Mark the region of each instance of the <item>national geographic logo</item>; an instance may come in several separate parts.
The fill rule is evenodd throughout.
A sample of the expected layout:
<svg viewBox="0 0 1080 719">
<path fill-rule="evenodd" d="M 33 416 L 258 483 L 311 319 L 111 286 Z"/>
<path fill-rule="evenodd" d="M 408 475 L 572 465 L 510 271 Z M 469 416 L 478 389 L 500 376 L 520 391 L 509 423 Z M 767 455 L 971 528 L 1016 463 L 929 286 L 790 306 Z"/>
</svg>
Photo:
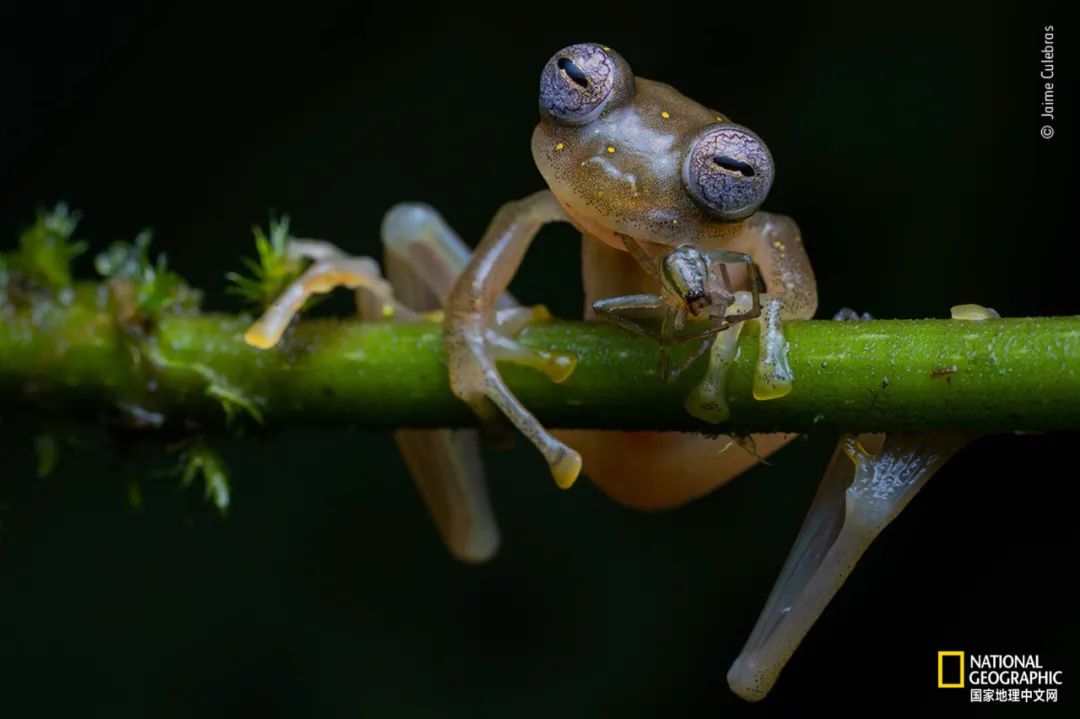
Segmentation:
<svg viewBox="0 0 1080 719">
<path fill-rule="evenodd" d="M 964 665 L 965 651 L 938 651 L 938 688 L 964 688 Z"/>
<path fill-rule="evenodd" d="M 955 650 L 938 652 L 937 663 L 937 687 L 944 689 L 969 689 L 969 700 L 973 703 L 999 702 L 1004 703 L 1054 703 L 1058 701 L 1063 672 L 1046 667 L 1038 654 L 981 654 Z"/>
</svg>

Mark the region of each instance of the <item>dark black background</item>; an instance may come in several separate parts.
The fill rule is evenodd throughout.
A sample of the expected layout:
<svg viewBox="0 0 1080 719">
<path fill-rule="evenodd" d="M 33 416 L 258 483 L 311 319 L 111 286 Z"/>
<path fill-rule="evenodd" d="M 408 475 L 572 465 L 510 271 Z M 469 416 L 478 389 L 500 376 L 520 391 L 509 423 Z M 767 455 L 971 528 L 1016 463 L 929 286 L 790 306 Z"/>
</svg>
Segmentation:
<svg viewBox="0 0 1080 719">
<path fill-rule="evenodd" d="M 0 715 L 211 716 L 253 710 L 264 716 L 598 716 L 790 713 L 802 708 L 968 707 L 967 691 L 935 689 L 937 649 L 1034 653 L 1066 672 L 1063 702 L 1075 693 L 1075 528 L 1076 434 L 984 438 L 950 462 L 876 544 L 793 658 L 769 700 L 751 708 L 730 695 L 722 678 L 753 624 L 804 512 L 835 438 L 822 434 L 797 443 L 729 486 L 678 511 L 646 516 L 621 509 L 583 481 L 568 494 L 556 489 L 530 446 L 489 455 L 493 494 L 505 540 L 498 559 L 480 568 L 460 566 L 445 555 L 386 432 L 299 430 L 220 443 L 235 476 L 233 512 L 223 521 L 155 469 L 171 461 L 157 439 L 117 441 L 98 427 L 72 432 L 55 475 L 35 480 L 30 442 L 41 425 L 10 413 L 0 423 L 5 503 L 0 526 Z M 754 129 L 768 141 L 779 170 L 768 208 L 794 216 L 803 229 L 820 284 L 823 316 L 846 304 L 882 317 L 946 316 L 952 303 L 979 302 L 1010 316 L 1076 313 L 1072 69 L 1059 62 L 1056 137 L 1040 139 L 1042 27 L 1056 23 L 1059 58 L 1080 47 L 1057 8 L 1028 2 L 972 14 L 933 7 L 870 16 L 846 8 L 619 2 L 486 8 L 299 4 L 287 13 L 262 6 L 243 14 L 178 2 L 111 14 L 90 3 L 48 3 L 1 11 L 0 224 L 8 248 L 39 206 L 63 199 L 85 212 L 80 231 L 96 249 L 152 225 L 173 266 L 208 291 L 210 308 L 238 309 L 221 276 L 252 250 L 249 227 L 276 212 L 290 212 L 297 234 L 329 238 L 357 253 L 377 253 L 379 217 L 395 201 L 418 198 L 435 205 L 472 242 L 499 205 L 542 187 L 528 151 L 540 66 L 561 45 L 596 39 L 619 49 L 641 76 L 664 80 Z M 544 302 L 562 317 L 579 314 L 578 242 L 568 229 L 546 230 L 512 288 L 524 302 Z M 135 477 L 145 486 L 142 510 L 127 508 L 125 483 Z"/>
</svg>

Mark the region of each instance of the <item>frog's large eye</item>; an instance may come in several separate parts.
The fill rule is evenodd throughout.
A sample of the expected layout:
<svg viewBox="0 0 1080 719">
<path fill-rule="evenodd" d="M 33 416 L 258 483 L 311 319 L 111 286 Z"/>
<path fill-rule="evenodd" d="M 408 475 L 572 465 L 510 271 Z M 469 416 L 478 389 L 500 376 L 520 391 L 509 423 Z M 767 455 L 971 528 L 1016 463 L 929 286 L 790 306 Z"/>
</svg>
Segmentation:
<svg viewBox="0 0 1080 719">
<path fill-rule="evenodd" d="M 615 99 L 632 93 L 633 77 L 628 64 L 614 51 L 596 44 L 576 44 L 565 48 L 554 55 L 545 66 L 541 74 L 539 102 L 541 112 L 563 122 L 576 124 L 590 121 Z"/>
<path fill-rule="evenodd" d="M 683 177 L 685 185 L 696 200 L 724 220 L 737 220 L 749 216 L 762 204 L 772 184 L 774 169 L 770 152 L 762 140 L 746 128 L 730 123 L 712 126 L 696 138 L 684 162 Z"/>
</svg>

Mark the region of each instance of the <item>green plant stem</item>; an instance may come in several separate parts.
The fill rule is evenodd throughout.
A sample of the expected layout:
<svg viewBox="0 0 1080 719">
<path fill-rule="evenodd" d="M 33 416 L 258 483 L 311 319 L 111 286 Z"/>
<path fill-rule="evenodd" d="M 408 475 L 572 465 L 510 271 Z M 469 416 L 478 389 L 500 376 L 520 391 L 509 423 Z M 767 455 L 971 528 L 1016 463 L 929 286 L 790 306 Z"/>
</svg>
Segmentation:
<svg viewBox="0 0 1080 719">
<path fill-rule="evenodd" d="M 580 363 L 571 378 L 558 386 L 531 369 L 504 364 L 504 375 L 513 392 L 546 424 L 553 427 L 638 428 L 677 430 L 804 431 L 822 423 L 860 431 L 943 428 L 990 431 L 1080 428 L 1080 317 L 1004 319 L 979 322 L 943 320 L 819 321 L 792 322 L 786 328 L 795 383 L 791 394 L 773 401 L 755 401 L 750 390 L 757 353 L 757 330 L 746 328 L 728 380 L 727 395 L 732 417 L 725 426 L 706 425 L 684 411 L 683 401 L 706 367 L 702 359 L 676 382 L 664 384 L 657 377 L 657 345 L 606 325 L 558 321 L 531 327 L 521 335 L 526 345 L 576 353 Z M 147 424 L 221 425 L 222 405 L 272 424 L 332 421 L 372 428 L 455 426 L 474 423 L 469 411 L 450 393 L 438 324 L 363 324 L 353 321 L 315 319 L 300 322 L 275 350 L 261 351 L 246 346 L 240 337 L 250 318 L 220 315 L 163 317 L 145 335 L 121 326 L 99 304 L 91 287 L 82 286 L 71 304 L 37 303 L 19 311 L 7 306 L 0 315 L 0 408 L 30 408 L 47 413 L 121 413 Z"/>
</svg>

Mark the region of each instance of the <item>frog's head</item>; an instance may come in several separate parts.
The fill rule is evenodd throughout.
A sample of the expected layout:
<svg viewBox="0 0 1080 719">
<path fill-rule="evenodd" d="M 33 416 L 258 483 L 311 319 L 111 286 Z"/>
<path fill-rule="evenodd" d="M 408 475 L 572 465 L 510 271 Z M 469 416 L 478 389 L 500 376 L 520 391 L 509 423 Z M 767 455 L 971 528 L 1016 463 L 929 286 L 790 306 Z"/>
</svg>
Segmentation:
<svg viewBox="0 0 1080 719">
<path fill-rule="evenodd" d="M 628 63 L 612 49 L 598 44 L 576 44 L 559 51 L 546 64 L 541 74 L 539 103 L 542 119 L 533 133 L 532 150 L 538 168 L 575 223 L 586 232 L 621 248 L 615 232 L 662 244 L 677 244 L 712 236 L 720 238 L 729 235 L 763 203 L 773 180 L 773 162 L 766 145 L 754 133 L 684 96 L 666 84 L 635 78 Z"/>
</svg>

